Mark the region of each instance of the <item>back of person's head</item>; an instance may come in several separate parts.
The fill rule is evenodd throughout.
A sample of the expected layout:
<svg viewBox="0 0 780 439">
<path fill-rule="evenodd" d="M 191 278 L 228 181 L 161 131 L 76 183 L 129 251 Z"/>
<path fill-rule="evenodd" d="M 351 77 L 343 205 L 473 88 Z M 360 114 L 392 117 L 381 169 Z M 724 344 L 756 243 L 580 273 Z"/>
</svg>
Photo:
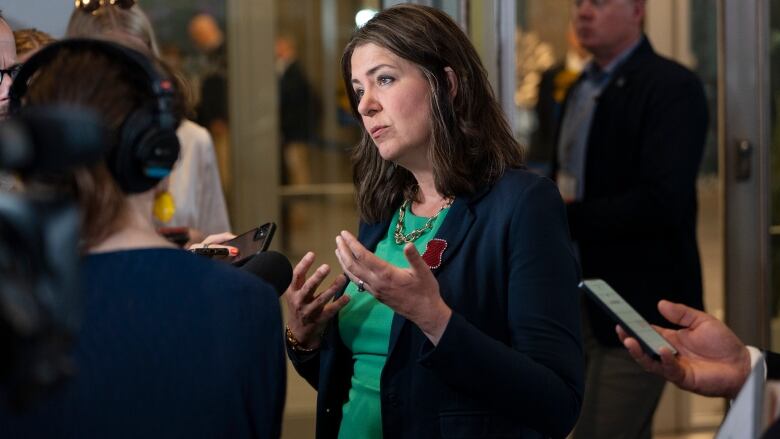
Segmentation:
<svg viewBox="0 0 780 439">
<path fill-rule="evenodd" d="M 510 167 L 523 166 L 522 151 L 513 136 L 488 81 L 486 72 L 474 47 L 459 26 L 446 13 L 431 7 L 405 4 L 391 7 L 377 14 L 355 33 L 345 48 L 341 62 L 342 74 L 354 115 L 359 121 L 358 100 L 351 83 L 351 61 L 353 52 L 362 45 L 373 44 L 385 49 L 417 66 L 429 83 L 432 142 L 429 156 L 433 165 L 434 178 L 437 188 L 443 195 L 452 196 L 472 193 L 482 186 L 494 182 Z M 409 199 L 414 196 L 415 182 L 410 172 L 400 168 L 390 171 L 393 164 L 382 160 L 370 136 L 363 127 L 362 138 L 354 153 L 354 177 L 358 192 L 358 202 L 363 220 L 376 221 L 388 216 L 388 206 L 396 206 L 402 197 Z M 451 68 L 456 78 L 456 90 L 453 98 L 446 68 Z"/>
<path fill-rule="evenodd" d="M 137 4 L 127 8 L 107 4 L 91 12 L 86 12 L 82 9 L 75 8 L 72 13 L 66 31 L 66 36 L 73 38 L 103 38 L 115 41 L 118 33 L 120 37 L 137 39 L 136 45 L 141 45 L 151 52 L 155 57 L 159 57 L 160 53 L 154 30 L 148 17 Z M 123 45 L 129 41 L 122 41 Z M 128 45 L 133 46 L 131 41 Z"/>
<path fill-rule="evenodd" d="M 35 51 L 55 41 L 55 39 L 48 34 L 35 28 L 28 28 L 13 31 L 16 46 L 17 60 L 20 64 L 27 60 Z"/>
<path fill-rule="evenodd" d="M 161 68 L 139 52 L 108 42 L 65 40 L 47 47 L 32 57 L 24 67 L 17 79 L 29 79 L 16 105 L 71 105 L 84 107 L 100 115 L 107 129 L 107 143 L 105 159 L 98 164 L 80 169 L 75 172 L 70 184 L 82 210 L 82 236 L 86 248 L 96 245 L 122 227 L 127 209 L 126 195 L 151 190 L 161 177 L 143 174 L 142 166 L 150 162 L 163 163 L 160 168 L 171 167 L 179 152 L 174 129 L 178 124 L 179 115 L 171 111 L 170 105 L 153 90 L 166 81 Z M 159 74 L 159 78 L 150 77 L 150 73 Z M 165 151 L 151 151 L 158 148 Z M 22 85 L 15 84 L 14 89 Z"/>
<path fill-rule="evenodd" d="M 199 13 L 192 17 L 188 25 L 188 33 L 192 41 L 201 51 L 208 52 L 212 51 L 218 48 L 223 44 L 224 36 L 216 20 L 211 14 L 205 13 Z"/>
<path fill-rule="evenodd" d="M 116 5 L 112 5 L 108 3 L 92 12 L 86 12 L 82 9 L 76 7 L 72 13 L 66 31 L 66 37 L 73 38 L 90 38 L 103 39 L 121 44 L 145 53 L 159 60 L 161 55 L 158 42 L 151 21 L 141 7 L 137 3 L 127 8 Z M 179 99 L 174 103 L 179 107 L 177 111 L 185 115 L 191 115 L 193 96 L 189 83 L 181 72 L 174 69 L 168 64 L 162 63 L 163 67 L 171 78 L 175 81 Z"/>
</svg>

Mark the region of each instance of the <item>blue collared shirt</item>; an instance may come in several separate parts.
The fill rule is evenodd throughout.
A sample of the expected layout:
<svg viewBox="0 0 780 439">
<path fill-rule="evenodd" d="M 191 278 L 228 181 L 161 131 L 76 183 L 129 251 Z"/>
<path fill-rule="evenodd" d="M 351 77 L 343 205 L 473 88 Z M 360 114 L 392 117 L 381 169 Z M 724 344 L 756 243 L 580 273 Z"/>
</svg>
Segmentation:
<svg viewBox="0 0 780 439">
<path fill-rule="evenodd" d="M 615 72 L 644 40 L 643 35 L 636 43 L 624 51 L 602 70 L 592 59 L 583 71 L 581 79 L 571 91 L 562 123 L 558 144 L 558 178 L 559 186 L 564 197 L 567 201 L 583 199 L 585 184 L 584 178 L 586 150 L 593 117 L 600 94 L 610 82 Z"/>
</svg>

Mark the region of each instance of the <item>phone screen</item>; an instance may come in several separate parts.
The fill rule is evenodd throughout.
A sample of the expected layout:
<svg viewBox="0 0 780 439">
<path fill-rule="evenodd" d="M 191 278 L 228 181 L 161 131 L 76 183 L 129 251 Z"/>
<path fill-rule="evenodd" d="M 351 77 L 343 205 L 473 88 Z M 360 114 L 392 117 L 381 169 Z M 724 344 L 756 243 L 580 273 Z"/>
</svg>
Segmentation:
<svg viewBox="0 0 780 439">
<path fill-rule="evenodd" d="M 659 348 L 664 347 L 676 355 L 676 349 L 670 344 L 657 332 L 652 328 L 650 324 L 623 299 L 611 286 L 601 279 L 593 279 L 580 282 L 580 288 L 584 290 L 588 296 L 599 304 L 630 335 L 638 340 L 644 351 L 655 359 L 659 359 Z"/>
<path fill-rule="evenodd" d="M 239 251 L 239 255 L 230 262 L 236 265 L 241 265 L 251 257 L 260 252 L 267 251 L 276 228 L 275 223 L 270 222 L 258 227 L 250 230 L 228 241 L 221 244 L 236 247 Z"/>
</svg>

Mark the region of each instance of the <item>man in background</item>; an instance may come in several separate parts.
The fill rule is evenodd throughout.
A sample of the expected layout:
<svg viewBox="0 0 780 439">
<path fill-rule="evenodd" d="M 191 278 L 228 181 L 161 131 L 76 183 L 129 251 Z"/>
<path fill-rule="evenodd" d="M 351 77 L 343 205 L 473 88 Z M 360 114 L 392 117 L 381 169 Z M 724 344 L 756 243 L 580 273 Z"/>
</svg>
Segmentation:
<svg viewBox="0 0 780 439">
<path fill-rule="evenodd" d="M 199 94 L 196 109 L 197 116 L 196 122 L 209 130 L 214 142 L 223 190 L 229 195 L 231 189 L 230 146 L 228 100 L 227 62 L 227 54 L 224 34 L 213 16 L 206 13 L 201 13 L 192 17 L 188 26 L 188 32 L 191 39 L 203 56 L 203 65 L 198 73 L 198 78 L 195 82 L 199 84 Z"/>
<path fill-rule="evenodd" d="M 19 67 L 16 60 L 16 48 L 15 41 L 12 29 L 5 20 L 0 11 L 0 121 L 4 119 L 8 116 L 9 101 L 9 91 L 15 75 Z M 0 170 L 0 192 L 13 191 L 19 189 L 20 185 L 19 181 L 13 176 Z"/>
<path fill-rule="evenodd" d="M 689 69 L 656 54 L 642 29 L 645 16 L 645 0 L 573 0 L 573 23 L 578 41 L 593 57 L 567 95 L 557 144 L 556 179 L 566 204 L 571 232 L 578 250 L 584 278 L 603 278 L 652 324 L 664 322 L 655 305 L 661 297 L 699 309 L 703 307 L 700 263 L 696 239 L 696 180 L 706 136 L 707 118 L 706 102 L 700 81 Z M 654 413 L 664 386 L 664 379 L 645 372 L 618 343 L 612 320 L 593 303 L 584 298 L 583 333 L 587 364 L 585 397 L 575 438 L 650 438 Z"/>
<path fill-rule="evenodd" d="M 293 37 L 288 35 L 280 35 L 275 42 L 276 69 L 279 80 L 279 119 L 282 157 L 283 161 L 282 172 L 282 184 L 311 184 L 309 150 L 311 144 L 317 138 L 318 119 L 320 111 L 317 98 L 298 59 L 297 46 Z"/>
<path fill-rule="evenodd" d="M 15 75 L 18 70 L 18 65 L 16 61 L 16 47 L 13 32 L 11 28 L 0 13 L 0 119 L 5 119 L 8 113 L 9 99 L 9 91 Z"/>
</svg>

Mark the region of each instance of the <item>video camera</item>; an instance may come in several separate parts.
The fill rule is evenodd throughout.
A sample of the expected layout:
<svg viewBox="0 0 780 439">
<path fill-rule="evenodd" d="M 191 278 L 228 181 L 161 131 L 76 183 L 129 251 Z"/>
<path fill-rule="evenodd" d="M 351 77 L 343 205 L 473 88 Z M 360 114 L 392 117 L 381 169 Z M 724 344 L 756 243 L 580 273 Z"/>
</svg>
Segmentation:
<svg viewBox="0 0 780 439">
<path fill-rule="evenodd" d="M 72 337 L 78 329 L 81 313 L 81 299 L 79 279 L 79 214 L 77 206 L 66 189 L 48 186 L 44 189 L 33 185 L 15 193 L 0 193 L 0 347 L 3 359 L 0 363 L 0 380 L 8 391 L 8 402 L 14 407 L 22 407 L 75 372 L 69 354 Z M 105 131 L 98 116 L 91 111 L 70 106 L 27 107 L 19 114 L 0 123 L 0 170 L 17 174 L 25 179 L 36 176 L 50 177 L 67 176 L 76 166 L 93 164 L 102 157 L 105 141 Z"/>
</svg>

